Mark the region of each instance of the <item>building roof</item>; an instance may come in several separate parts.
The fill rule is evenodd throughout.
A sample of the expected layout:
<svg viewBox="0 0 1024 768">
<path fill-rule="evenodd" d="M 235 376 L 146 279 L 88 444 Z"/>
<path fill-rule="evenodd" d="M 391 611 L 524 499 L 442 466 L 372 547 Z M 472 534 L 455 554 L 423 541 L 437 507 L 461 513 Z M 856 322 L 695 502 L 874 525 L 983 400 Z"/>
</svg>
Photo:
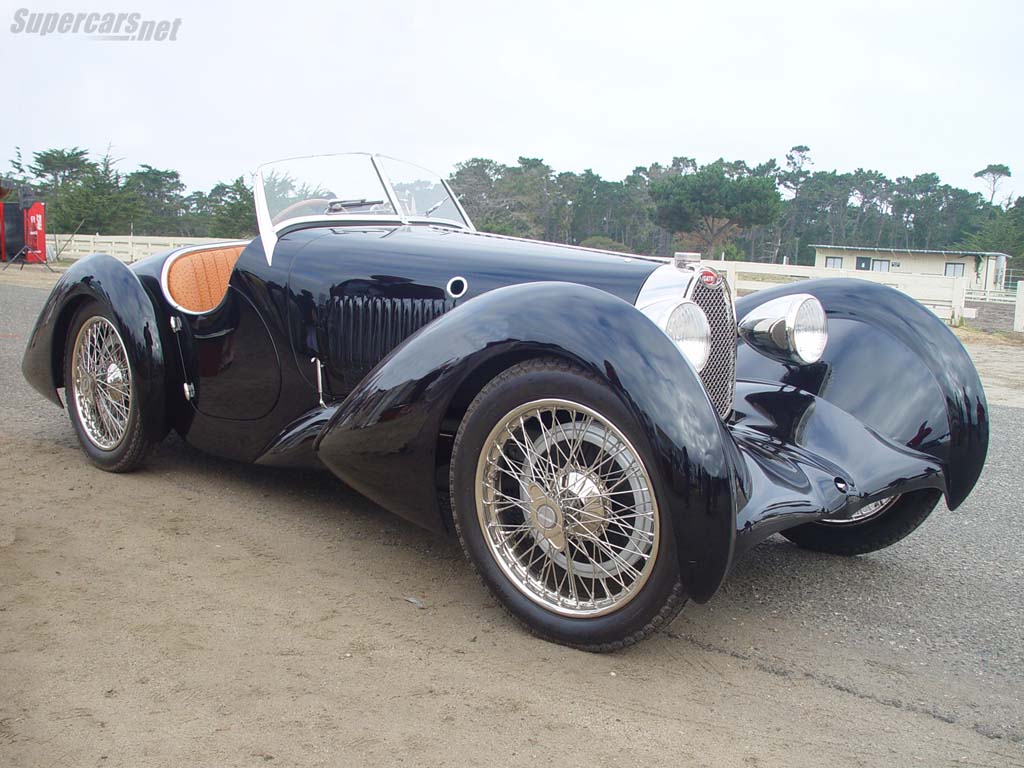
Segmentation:
<svg viewBox="0 0 1024 768">
<path fill-rule="evenodd" d="M 918 249 L 898 248 L 884 248 L 857 246 L 813 244 L 810 246 L 815 249 L 825 249 L 882 253 L 904 253 L 950 255 L 959 256 L 972 256 L 995 257 L 1001 256 L 1011 258 L 1008 254 L 1000 252 L 984 252 L 953 250 Z"/>
</svg>

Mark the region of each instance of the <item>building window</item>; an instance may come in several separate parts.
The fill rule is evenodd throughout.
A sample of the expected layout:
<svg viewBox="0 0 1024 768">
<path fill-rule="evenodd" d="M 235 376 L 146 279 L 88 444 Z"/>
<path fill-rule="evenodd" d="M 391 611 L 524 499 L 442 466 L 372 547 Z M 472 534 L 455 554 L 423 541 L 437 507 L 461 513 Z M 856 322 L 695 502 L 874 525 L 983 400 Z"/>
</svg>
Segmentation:
<svg viewBox="0 0 1024 768">
<path fill-rule="evenodd" d="M 886 259 L 872 259 L 871 264 L 871 271 L 878 272 L 890 272 L 890 260 Z"/>
<path fill-rule="evenodd" d="M 826 257 L 825 262 L 825 267 L 831 269 L 843 269 L 843 257 Z"/>
<path fill-rule="evenodd" d="M 965 273 L 965 266 L 963 263 L 953 262 L 947 262 L 945 265 L 945 276 L 952 277 L 963 277 Z"/>
</svg>

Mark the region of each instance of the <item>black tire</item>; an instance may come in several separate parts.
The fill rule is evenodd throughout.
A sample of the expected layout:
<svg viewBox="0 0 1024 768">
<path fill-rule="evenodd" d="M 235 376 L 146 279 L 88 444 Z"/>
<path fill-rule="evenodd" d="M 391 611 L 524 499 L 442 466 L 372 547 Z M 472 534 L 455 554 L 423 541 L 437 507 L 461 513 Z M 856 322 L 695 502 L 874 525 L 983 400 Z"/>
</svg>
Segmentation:
<svg viewBox="0 0 1024 768">
<path fill-rule="evenodd" d="M 595 377 L 560 359 L 547 358 L 528 361 L 509 368 L 486 385 L 473 401 L 461 423 L 454 446 L 450 472 L 451 495 L 455 525 L 464 553 L 485 585 L 509 613 L 533 633 L 545 639 L 592 652 L 609 652 L 629 646 L 670 624 L 687 600 L 680 581 L 670 510 L 660 506 L 648 533 L 657 544 L 653 558 L 649 557 L 641 565 L 647 575 L 622 606 L 594 616 L 568 616 L 546 607 L 527 595 L 498 564 L 498 557 L 485 539 L 477 504 L 477 471 L 482 452 L 490 449 L 489 436 L 516 409 L 549 397 L 578 404 L 598 414 L 630 443 L 652 482 L 654 498 L 663 497 L 645 439 L 628 412 L 608 387 Z M 565 540 L 574 540 L 583 523 L 571 523 L 567 506 L 560 505 L 559 517 Z M 581 544 L 566 545 L 561 555 L 582 551 Z M 527 539 L 526 547 L 540 546 Z"/>
<path fill-rule="evenodd" d="M 808 523 L 783 531 L 782 535 L 801 547 L 819 552 L 847 556 L 854 556 L 881 550 L 903 539 L 915 530 L 931 513 L 941 498 L 941 492 L 931 489 L 902 494 L 893 504 L 878 515 L 859 522 L 834 523 L 820 522 Z"/>
<path fill-rule="evenodd" d="M 120 473 L 132 471 L 142 465 L 152 445 L 152 441 L 148 436 L 141 418 L 137 389 L 134 385 L 136 373 L 125 353 L 126 366 L 130 388 L 127 422 L 122 435 L 115 445 L 108 447 L 101 446 L 90 435 L 83 422 L 79 406 L 79 394 L 73 369 L 76 340 L 86 325 L 99 319 L 104 320 L 116 329 L 116 322 L 106 306 L 96 301 L 88 301 L 75 312 L 65 343 L 63 367 L 66 403 L 72 425 L 83 450 L 94 464 L 105 471 Z M 117 340 L 124 349 L 123 341 L 117 333 Z"/>
</svg>

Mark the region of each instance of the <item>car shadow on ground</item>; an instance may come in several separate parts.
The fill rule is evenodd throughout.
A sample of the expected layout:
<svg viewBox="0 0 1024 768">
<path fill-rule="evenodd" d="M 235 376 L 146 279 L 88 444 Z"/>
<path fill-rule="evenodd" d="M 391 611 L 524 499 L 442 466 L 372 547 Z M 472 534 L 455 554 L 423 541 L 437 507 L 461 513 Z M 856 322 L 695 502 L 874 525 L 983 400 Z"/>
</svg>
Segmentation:
<svg viewBox="0 0 1024 768">
<path fill-rule="evenodd" d="M 739 615 L 750 621 L 772 620 L 798 613 L 807 623 L 826 616 L 832 621 L 846 611 L 864 608 L 864 589 L 848 590 L 834 588 L 846 584 L 878 584 L 878 600 L 886 599 L 886 583 L 912 577 L 917 565 L 886 553 L 850 558 L 821 554 L 801 549 L 778 535 L 747 552 L 737 563 L 707 608 L 690 605 L 682 614 L 698 612 L 708 634 L 720 633 Z M 145 471 L 207 478 L 212 482 L 263 493 L 271 503 L 275 495 L 283 500 L 301 497 L 302 504 L 294 514 L 342 523 L 337 535 L 344 536 L 347 524 L 356 524 L 387 545 L 403 548 L 415 556 L 427 582 L 439 579 L 464 557 L 456 537 L 428 531 L 393 514 L 369 500 L 326 471 L 284 469 L 245 464 L 209 456 L 189 447 L 174 433 L 158 449 Z M 485 588 L 472 578 L 468 564 L 464 565 L 468 583 L 483 594 Z"/>
</svg>

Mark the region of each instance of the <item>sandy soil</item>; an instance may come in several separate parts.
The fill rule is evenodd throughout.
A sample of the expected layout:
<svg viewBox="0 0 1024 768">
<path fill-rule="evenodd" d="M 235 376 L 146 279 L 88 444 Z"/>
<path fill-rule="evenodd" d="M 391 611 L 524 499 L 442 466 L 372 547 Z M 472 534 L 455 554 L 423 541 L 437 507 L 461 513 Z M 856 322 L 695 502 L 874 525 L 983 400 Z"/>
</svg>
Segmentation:
<svg viewBox="0 0 1024 768">
<path fill-rule="evenodd" d="M 689 606 L 667 632 L 622 654 L 594 656 L 535 640 L 508 618 L 470 574 L 454 541 L 420 531 L 384 512 L 327 475 L 269 470 L 210 459 L 171 438 L 142 471 L 128 476 L 107 475 L 86 464 L 64 414 L 30 391 L 17 370 L 27 334 L 52 278 L 27 269 L 0 279 L 0 766 L 467 765 L 1024 766 L 1024 600 L 1020 591 L 1022 532 L 1005 521 L 1020 514 L 1019 458 L 1024 452 L 1023 350 L 970 343 L 994 402 L 992 457 L 977 491 L 957 514 L 939 510 L 912 538 L 884 552 L 854 560 L 812 555 L 775 538 L 748 555 L 712 603 Z"/>
</svg>

